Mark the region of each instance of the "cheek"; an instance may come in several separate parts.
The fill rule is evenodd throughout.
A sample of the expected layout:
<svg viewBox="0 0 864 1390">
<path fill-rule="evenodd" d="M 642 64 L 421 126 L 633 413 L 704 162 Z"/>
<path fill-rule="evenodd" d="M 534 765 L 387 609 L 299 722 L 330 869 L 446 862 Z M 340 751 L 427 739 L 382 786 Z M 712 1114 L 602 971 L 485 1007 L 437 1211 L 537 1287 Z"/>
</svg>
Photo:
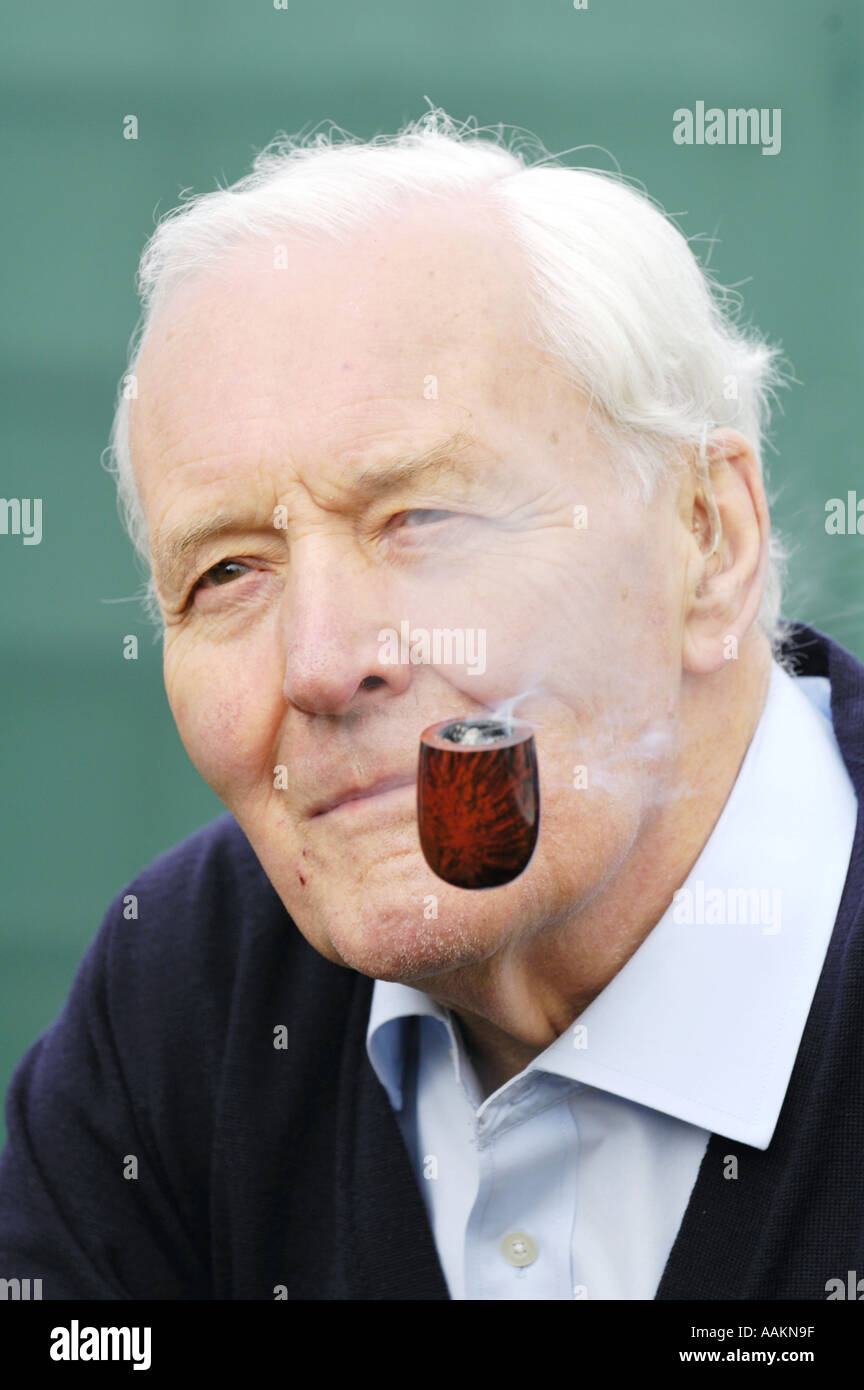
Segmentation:
<svg viewBox="0 0 864 1390">
<path fill-rule="evenodd" d="M 481 602 L 470 601 L 470 615 L 475 634 L 474 651 L 481 651 L 484 660 L 444 673 L 456 687 L 479 702 L 491 704 L 534 690 L 562 698 L 578 707 L 610 699 L 622 670 L 632 670 L 645 650 L 652 652 L 656 641 L 651 632 L 654 602 L 636 565 L 625 559 L 613 565 L 585 550 L 578 557 L 565 545 L 555 554 L 555 538 L 550 538 L 544 558 L 512 566 L 508 581 Z M 469 606 L 464 599 L 450 606 L 464 623 Z M 470 584 L 472 595 L 478 593 L 478 585 Z"/>
<path fill-rule="evenodd" d="M 191 646 L 186 650 L 167 651 L 165 662 L 165 684 L 169 702 L 182 742 L 193 764 L 219 797 L 230 804 L 272 785 L 272 753 L 284 707 L 281 686 L 282 673 L 271 644 L 262 644 L 262 651 L 229 647 L 217 649 Z"/>
</svg>

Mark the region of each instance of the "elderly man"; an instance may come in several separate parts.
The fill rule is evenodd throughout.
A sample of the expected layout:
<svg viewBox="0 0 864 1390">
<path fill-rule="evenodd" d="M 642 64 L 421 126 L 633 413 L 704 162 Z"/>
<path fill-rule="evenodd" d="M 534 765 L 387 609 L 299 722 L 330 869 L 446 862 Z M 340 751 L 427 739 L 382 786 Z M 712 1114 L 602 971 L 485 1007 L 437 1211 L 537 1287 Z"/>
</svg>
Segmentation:
<svg viewBox="0 0 864 1390">
<path fill-rule="evenodd" d="M 159 226 L 141 262 L 144 320 L 119 402 L 113 441 L 122 500 L 163 625 L 166 694 L 187 752 L 229 813 L 147 867 L 111 906 L 58 1019 L 21 1060 L 8 1094 L 9 1141 L 0 1168 L 0 1255 L 4 1272 L 41 1277 L 47 1299 L 823 1299 L 864 1264 L 861 1106 L 864 852 L 854 833 L 864 770 L 864 667 L 828 637 L 779 623 L 779 550 L 772 542 L 759 459 L 767 396 L 780 379 L 775 350 L 739 329 L 680 234 L 646 198 L 615 177 L 536 162 L 435 110 L 387 140 L 276 142 L 241 183 L 190 202 Z M 417 835 L 417 749 L 431 723 L 506 710 L 533 728 L 542 808 L 537 848 L 523 873 L 485 892 L 454 886 L 431 871 Z M 385 633 L 412 631 L 483 634 L 484 661 L 383 659 Z"/>
</svg>

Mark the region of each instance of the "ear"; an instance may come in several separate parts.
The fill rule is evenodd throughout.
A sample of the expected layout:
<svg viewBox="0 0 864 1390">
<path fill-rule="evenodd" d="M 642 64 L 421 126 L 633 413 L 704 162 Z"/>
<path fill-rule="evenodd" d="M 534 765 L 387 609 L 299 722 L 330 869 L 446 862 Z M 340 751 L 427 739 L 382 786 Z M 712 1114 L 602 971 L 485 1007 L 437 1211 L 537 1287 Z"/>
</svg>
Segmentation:
<svg viewBox="0 0 864 1390">
<path fill-rule="evenodd" d="M 684 606 L 682 666 L 693 674 L 710 674 L 722 668 L 728 659 L 737 655 L 739 645 L 757 617 L 763 593 L 769 552 L 770 520 L 758 461 L 749 441 L 735 429 L 719 429 L 707 437 L 704 463 L 698 460 L 682 486 L 680 513 L 682 524 L 690 530 L 686 542 L 689 551 Z"/>
</svg>

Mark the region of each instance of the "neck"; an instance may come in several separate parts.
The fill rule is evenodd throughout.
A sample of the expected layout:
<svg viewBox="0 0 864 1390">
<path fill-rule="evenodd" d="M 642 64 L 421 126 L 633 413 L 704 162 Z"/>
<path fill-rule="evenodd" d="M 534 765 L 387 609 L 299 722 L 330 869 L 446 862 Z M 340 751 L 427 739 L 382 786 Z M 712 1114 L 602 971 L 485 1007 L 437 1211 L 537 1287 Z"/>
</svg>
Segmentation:
<svg viewBox="0 0 864 1390">
<path fill-rule="evenodd" d="M 681 789 L 647 823 L 613 878 L 575 916 L 514 946 L 477 967 L 436 978 L 430 994 L 454 1011 L 484 1096 L 491 1094 L 549 1046 L 604 989 L 657 924 L 704 848 L 728 799 L 765 704 L 771 672 L 771 651 L 761 634 L 754 635 L 741 666 L 702 680 L 688 695 L 690 703 L 681 721 L 681 738 L 674 785 Z"/>
</svg>

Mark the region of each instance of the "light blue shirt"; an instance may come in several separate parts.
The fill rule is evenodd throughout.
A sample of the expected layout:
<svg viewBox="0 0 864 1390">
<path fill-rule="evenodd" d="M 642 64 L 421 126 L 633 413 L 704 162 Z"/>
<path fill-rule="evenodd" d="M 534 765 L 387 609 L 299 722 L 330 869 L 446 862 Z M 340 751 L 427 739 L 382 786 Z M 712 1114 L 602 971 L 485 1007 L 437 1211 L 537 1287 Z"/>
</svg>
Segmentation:
<svg viewBox="0 0 864 1390">
<path fill-rule="evenodd" d="M 452 1299 L 653 1299 L 713 1132 L 730 1139 L 723 1170 L 732 1182 L 740 1143 L 766 1149 L 774 1131 L 831 935 L 850 859 L 858 804 L 830 723 L 830 685 L 825 677 L 793 678 L 775 664 L 765 706 L 725 808 L 684 885 L 645 941 L 575 1022 L 516 1076 L 484 1100 L 450 1011 L 413 987 L 376 980 L 367 1032 L 367 1053 L 397 1115 L 424 1200 Z"/>
</svg>

